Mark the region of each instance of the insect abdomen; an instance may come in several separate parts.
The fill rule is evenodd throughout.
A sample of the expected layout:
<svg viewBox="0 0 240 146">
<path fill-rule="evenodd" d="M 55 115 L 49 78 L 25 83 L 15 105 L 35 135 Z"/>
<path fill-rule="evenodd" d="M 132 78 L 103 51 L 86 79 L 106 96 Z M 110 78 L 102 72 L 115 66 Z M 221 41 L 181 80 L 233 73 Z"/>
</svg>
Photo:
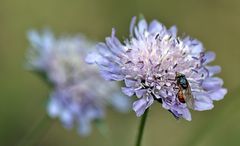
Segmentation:
<svg viewBox="0 0 240 146">
<path fill-rule="evenodd" d="M 177 96 L 179 100 L 181 103 L 185 103 L 184 95 L 182 91 L 180 90 L 179 89 Z"/>
</svg>

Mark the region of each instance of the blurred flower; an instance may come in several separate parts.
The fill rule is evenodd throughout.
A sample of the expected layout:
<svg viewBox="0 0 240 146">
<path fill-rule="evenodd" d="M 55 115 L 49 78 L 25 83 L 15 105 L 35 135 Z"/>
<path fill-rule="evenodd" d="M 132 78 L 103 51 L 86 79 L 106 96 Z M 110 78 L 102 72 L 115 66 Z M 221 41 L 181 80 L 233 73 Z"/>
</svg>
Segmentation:
<svg viewBox="0 0 240 146">
<path fill-rule="evenodd" d="M 113 82 L 107 82 L 100 77 L 95 66 L 91 66 L 85 63 L 84 58 L 87 52 L 92 48 L 93 44 L 81 35 L 73 37 L 63 36 L 59 38 L 55 38 L 51 32 L 46 29 L 41 36 L 35 31 L 29 31 L 28 36 L 31 46 L 27 56 L 28 66 L 31 70 L 44 73 L 53 86 L 54 90 L 51 95 L 48 105 L 48 112 L 51 117 L 59 117 L 66 128 L 72 128 L 75 124 L 79 125 L 78 128 L 79 134 L 86 135 L 91 131 L 91 122 L 104 118 L 104 109 L 107 105 L 111 105 L 119 111 L 124 112 L 128 111 L 130 102 L 129 98 L 120 94 L 119 88 L 117 84 Z"/>
<path fill-rule="evenodd" d="M 144 19 L 140 20 L 136 27 L 135 24 L 136 18 L 134 17 L 131 23 L 130 30 L 130 38 L 121 43 L 115 35 L 115 29 L 112 30 L 112 35 L 106 38 L 106 42 L 97 44 L 97 51 L 93 52 L 89 54 L 86 61 L 89 63 L 96 63 L 99 67 L 101 74 L 106 80 L 125 81 L 125 87 L 122 87 L 122 90 L 126 95 L 131 96 L 136 95 L 138 99 L 133 104 L 133 109 L 136 113 L 137 116 L 141 116 L 148 107 L 153 104 L 154 100 L 162 103 L 162 107 L 168 110 L 177 118 L 183 117 L 187 120 L 191 121 L 191 116 L 189 108 L 200 111 L 213 109 L 213 100 L 221 100 L 227 92 L 227 90 L 222 88 L 223 80 L 217 77 L 212 77 L 221 70 L 220 66 L 212 66 L 206 65 L 215 59 L 215 54 L 212 52 L 205 52 L 202 43 L 195 39 L 188 37 L 181 38 L 177 37 L 177 28 L 174 26 L 168 29 L 162 24 L 155 20 L 148 25 Z M 184 97 L 184 101 L 180 102 L 180 97 Z"/>
</svg>

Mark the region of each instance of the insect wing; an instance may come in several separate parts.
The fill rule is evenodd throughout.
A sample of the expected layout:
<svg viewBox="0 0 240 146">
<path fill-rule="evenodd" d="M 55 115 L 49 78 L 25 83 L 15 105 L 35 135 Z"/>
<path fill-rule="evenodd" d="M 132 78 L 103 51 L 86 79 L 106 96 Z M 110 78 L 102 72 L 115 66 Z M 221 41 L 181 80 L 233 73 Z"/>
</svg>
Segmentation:
<svg viewBox="0 0 240 146">
<path fill-rule="evenodd" d="M 188 88 L 184 90 L 183 91 L 183 92 L 185 96 L 185 101 L 188 107 L 192 109 L 194 109 L 194 100 L 191 90 L 190 86 L 188 86 Z"/>
</svg>

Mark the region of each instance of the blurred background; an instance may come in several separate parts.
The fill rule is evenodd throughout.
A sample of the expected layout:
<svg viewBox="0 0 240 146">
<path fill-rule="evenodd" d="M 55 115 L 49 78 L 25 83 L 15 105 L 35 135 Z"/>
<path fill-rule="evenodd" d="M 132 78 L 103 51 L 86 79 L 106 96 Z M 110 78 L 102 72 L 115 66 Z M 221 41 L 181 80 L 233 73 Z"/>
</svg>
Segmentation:
<svg viewBox="0 0 240 146">
<path fill-rule="evenodd" d="M 186 0 L 182 1 L 176 0 L 107 0 L 43 0 L 39 1 L 29 0 L 0 0 L 0 146 L 14 146 L 20 142 L 39 122 L 46 113 L 45 105 L 50 89 L 39 77 L 23 69 L 25 53 L 28 47 L 28 42 L 26 38 L 26 32 L 32 28 L 41 29 L 45 27 L 50 27 L 57 35 L 65 33 L 75 34 L 81 32 L 85 34 L 90 38 L 97 41 L 103 41 L 105 37 L 111 33 L 111 27 L 117 28 L 117 36 L 123 38 L 128 36 L 129 28 L 129 24 L 132 16 L 143 14 L 147 20 L 157 19 L 169 27 L 172 25 L 177 25 L 180 34 L 185 33 L 200 40 L 204 43 L 206 49 L 215 51 L 217 55 L 217 60 L 212 64 L 217 64 L 222 66 L 222 72 L 218 75 L 225 80 L 224 86 L 228 89 L 228 93 L 224 100 L 215 103 L 215 107 L 212 111 L 198 112 L 192 112 L 193 121 L 189 122 L 182 120 L 176 121 L 167 111 L 159 107 L 157 103 L 151 108 L 147 122 L 143 142 L 143 146 L 154 146 L 158 145 L 169 146 L 235 146 L 240 145 L 240 99 L 239 95 L 240 79 L 239 75 L 240 69 L 240 48 L 239 44 L 240 34 L 240 1 L 236 0 Z M 58 120 L 47 120 L 45 124 L 39 129 L 40 133 L 34 137 L 34 146 L 43 146 L 91 146 L 98 145 L 107 146 L 111 145 L 116 146 L 131 146 L 134 144 L 140 119 L 136 117 L 133 111 L 126 115 L 116 114 L 113 110 L 108 110 L 106 122 L 109 124 L 111 137 L 104 137 L 94 128 L 89 137 L 80 137 L 75 130 L 69 131 L 63 128 Z"/>
</svg>

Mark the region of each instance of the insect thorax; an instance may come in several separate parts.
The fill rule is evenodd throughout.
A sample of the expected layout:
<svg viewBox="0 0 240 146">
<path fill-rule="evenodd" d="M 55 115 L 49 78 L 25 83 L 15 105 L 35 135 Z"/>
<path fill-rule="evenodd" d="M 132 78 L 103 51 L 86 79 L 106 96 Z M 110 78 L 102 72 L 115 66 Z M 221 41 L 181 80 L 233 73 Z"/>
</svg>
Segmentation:
<svg viewBox="0 0 240 146">
<path fill-rule="evenodd" d="M 188 83 L 187 79 L 183 76 L 182 76 L 178 78 L 178 83 L 183 89 L 187 89 L 188 87 Z"/>
</svg>

